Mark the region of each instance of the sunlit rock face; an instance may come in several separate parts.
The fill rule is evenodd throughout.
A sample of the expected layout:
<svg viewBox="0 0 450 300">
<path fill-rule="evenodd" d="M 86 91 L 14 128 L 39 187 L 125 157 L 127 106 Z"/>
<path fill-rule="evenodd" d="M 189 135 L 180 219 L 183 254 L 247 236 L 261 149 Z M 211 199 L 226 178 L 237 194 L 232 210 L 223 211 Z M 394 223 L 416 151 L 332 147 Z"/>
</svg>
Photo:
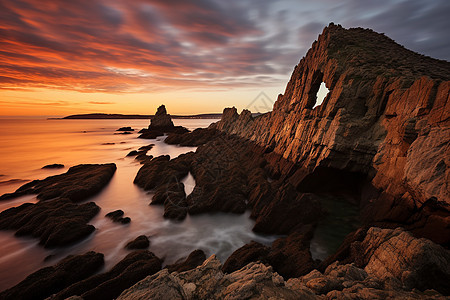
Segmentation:
<svg viewBox="0 0 450 300">
<path fill-rule="evenodd" d="M 234 108 L 225 109 L 222 120 L 216 124 L 215 128 L 253 141 L 272 150 L 271 157 L 273 166 L 283 158 L 293 163 L 298 167 L 291 181 L 295 183 L 298 190 L 307 192 L 338 180 L 345 181 L 357 191 L 363 214 L 367 222 L 400 224 L 420 236 L 424 236 L 442 244 L 450 244 L 450 196 L 449 192 L 450 164 L 450 104 L 449 100 L 450 82 L 450 63 L 423 56 L 406 49 L 382 34 L 366 29 L 356 28 L 347 30 L 338 25 L 330 24 L 295 68 L 283 95 L 279 95 L 272 112 L 253 118 L 247 109 L 239 115 Z M 322 104 L 315 107 L 317 91 L 323 81 L 329 91 Z"/>
</svg>

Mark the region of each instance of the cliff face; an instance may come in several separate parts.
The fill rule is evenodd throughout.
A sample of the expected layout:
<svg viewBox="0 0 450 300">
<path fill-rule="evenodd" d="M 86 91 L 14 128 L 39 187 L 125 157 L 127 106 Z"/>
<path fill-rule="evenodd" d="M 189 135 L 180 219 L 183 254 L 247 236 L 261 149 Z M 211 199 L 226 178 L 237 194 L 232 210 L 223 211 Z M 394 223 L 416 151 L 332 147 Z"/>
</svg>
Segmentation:
<svg viewBox="0 0 450 300">
<path fill-rule="evenodd" d="M 338 25 L 330 24 L 295 68 L 283 96 L 279 95 L 272 112 L 253 118 L 247 109 L 238 115 L 235 108 L 225 109 L 222 120 L 215 125 L 217 129 L 252 141 L 273 151 L 272 157 L 279 156 L 295 164 L 295 173 L 291 177 L 299 191 L 324 188 L 335 180 L 346 180 L 348 185 L 356 188 L 363 213 L 370 222 L 393 222 L 412 226 L 418 235 L 426 236 L 440 243 L 448 243 L 450 234 L 450 167 L 450 103 L 449 99 L 450 83 L 450 63 L 429 58 L 405 49 L 384 35 L 366 29 L 356 28 L 347 30 Z M 322 104 L 314 108 L 317 92 L 322 81 L 330 91 Z"/>
</svg>

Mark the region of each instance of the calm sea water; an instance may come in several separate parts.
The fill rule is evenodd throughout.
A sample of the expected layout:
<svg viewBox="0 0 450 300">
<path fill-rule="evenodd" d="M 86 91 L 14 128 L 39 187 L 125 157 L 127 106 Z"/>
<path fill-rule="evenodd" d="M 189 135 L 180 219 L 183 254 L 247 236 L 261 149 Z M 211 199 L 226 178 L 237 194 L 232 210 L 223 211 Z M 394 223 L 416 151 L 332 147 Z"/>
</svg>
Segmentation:
<svg viewBox="0 0 450 300">
<path fill-rule="evenodd" d="M 147 153 L 155 156 L 167 154 L 173 158 L 183 153 L 195 151 L 195 147 L 182 147 L 165 144 L 161 138 L 154 140 L 138 140 L 136 132 L 130 135 L 114 134 L 119 127 L 130 126 L 138 130 L 148 126 L 148 120 L 0 120 L 0 194 L 13 191 L 29 180 L 39 179 L 66 172 L 69 167 L 83 163 L 104 163 L 115 162 L 118 168 L 109 185 L 99 195 L 87 200 L 95 202 L 102 210 L 90 223 L 98 229 L 85 240 L 72 246 L 50 250 L 41 248 L 35 238 L 16 238 L 13 231 L 0 231 L 0 290 L 13 286 L 38 269 L 55 263 L 69 254 L 81 254 L 91 250 L 105 254 L 105 269 L 109 269 L 129 252 L 123 248 L 127 242 L 142 234 L 149 236 L 151 244 L 150 250 L 160 257 L 165 259 L 164 263 L 168 264 L 186 256 L 195 249 L 203 249 L 207 255 L 215 253 L 222 262 L 235 250 L 251 240 L 255 240 L 268 245 L 277 237 L 256 235 L 251 230 L 254 222 L 248 218 L 249 212 L 242 215 L 226 214 L 207 214 L 193 217 L 189 216 L 182 222 L 174 222 L 163 218 L 163 208 L 158 206 L 149 206 L 153 194 L 145 192 L 133 184 L 133 180 L 141 165 L 132 158 L 126 157 L 127 153 L 144 145 L 154 143 L 155 147 Z M 107 213 L 121 208 L 133 221 L 128 225 L 115 224 L 103 216 Z M 173 122 L 191 129 L 206 127 L 215 120 L 189 119 L 178 119 Z M 27 196 L 0 203 L 0 211 L 28 202 L 36 202 L 35 196 Z M 53 170 L 42 170 L 43 165 L 58 163 L 65 164 L 65 169 Z M 183 181 L 189 194 L 195 185 L 193 177 L 189 175 Z M 52 259 L 44 262 L 44 258 L 52 254 Z"/>
</svg>

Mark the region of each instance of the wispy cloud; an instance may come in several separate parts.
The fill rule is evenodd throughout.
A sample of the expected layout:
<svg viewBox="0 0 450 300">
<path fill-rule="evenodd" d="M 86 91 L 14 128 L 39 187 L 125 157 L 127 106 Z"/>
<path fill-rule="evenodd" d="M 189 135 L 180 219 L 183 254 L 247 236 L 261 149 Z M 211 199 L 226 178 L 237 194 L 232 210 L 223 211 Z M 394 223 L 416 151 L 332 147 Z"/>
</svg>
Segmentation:
<svg viewBox="0 0 450 300">
<path fill-rule="evenodd" d="M 445 0 L 426 1 L 412 0 L 388 0 L 376 1 L 346 0 L 339 3 L 329 0 L 322 0 L 301 4 L 292 0 L 276 1 L 238 0 L 223 1 L 203 0 L 173 0 L 169 1 L 147 0 L 128 1 L 122 0 L 89 0 L 59 2 L 48 0 L 0 0 L 0 89 L 50 88 L 91 92 L 130 93 L 179 89 L 216 89 L 246 87 L 284 86 L 286 78 L 325 25 L 332 21 L 347 26 L 371 27 L 388 35 L 413 50 L 444 59 L 450 59 L 450 42 L 448 38 L 450 3 Z"/>
</svg>

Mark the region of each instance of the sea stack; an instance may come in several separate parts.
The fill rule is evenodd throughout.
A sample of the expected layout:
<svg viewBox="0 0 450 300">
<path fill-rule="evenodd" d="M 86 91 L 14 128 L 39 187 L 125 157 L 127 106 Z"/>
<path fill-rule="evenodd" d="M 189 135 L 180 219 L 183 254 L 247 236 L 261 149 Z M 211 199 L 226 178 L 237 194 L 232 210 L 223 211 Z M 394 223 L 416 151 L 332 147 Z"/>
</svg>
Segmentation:
<svg viewBox="0 0 450 300">
<path fill-rule="evenodd" d="M 164 104 L 159 106 L 155 115 L 151 119 L 150 125 L 148 126 L 149 130 L 163 130 L 172 129 L 175 127 L 173 123 L 169 114 L 167 114 L 166 108 Z"/>
</svg>

